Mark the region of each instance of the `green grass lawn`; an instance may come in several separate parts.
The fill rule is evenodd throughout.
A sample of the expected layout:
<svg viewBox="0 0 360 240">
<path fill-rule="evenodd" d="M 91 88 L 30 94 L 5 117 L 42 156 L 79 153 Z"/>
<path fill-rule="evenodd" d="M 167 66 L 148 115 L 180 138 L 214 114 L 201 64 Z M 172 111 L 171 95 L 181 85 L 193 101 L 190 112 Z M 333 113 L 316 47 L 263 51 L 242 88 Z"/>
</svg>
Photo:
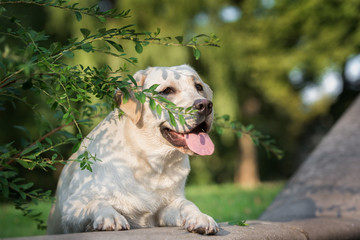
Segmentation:
<svg viewBox="0 0 360 240">
<path fill-rule="evenodd" d="M 204 186 L 190 186 L 186 188 L 186 194 L 187 198 L 195 203 L 199 207 L 201 211 L 213 217 L 218 222 L 223 222 L 244 220 L 251 219 L 253 220 L 258 218 L 261 214 L 270 204 L 283 187 L 284 186 L 284 182 L 278 182 L 274 183 L 264 183 L 253 189 L 245 189 L 233 184 L 227 184 Z"/>
<path fill-rule="evenodd" d="M 205 213 L 212 216 L 217 222 L 235 221 L 251 219 L 257 219 L 271 202 L 284 185 L 282 181 L 276 183 L 264 183 L 253 189 L 244 189 L 232 184 L 197 186 L 190 186 L 186 188 L 186 195 L 188 199 L 192 201 Z M 14 237 L 40 235 L 44 235 L 45 231 L 37 230 L 36 223 L 22 215 L 21 211 L 17 210 L 10 204 L 0 204 L 0 238 L 9 237 Z M 46 220 L 51 204 L 49 203 L 42 203 L 33 207 L 43 213 L 42 219 Z"/>
</svg>

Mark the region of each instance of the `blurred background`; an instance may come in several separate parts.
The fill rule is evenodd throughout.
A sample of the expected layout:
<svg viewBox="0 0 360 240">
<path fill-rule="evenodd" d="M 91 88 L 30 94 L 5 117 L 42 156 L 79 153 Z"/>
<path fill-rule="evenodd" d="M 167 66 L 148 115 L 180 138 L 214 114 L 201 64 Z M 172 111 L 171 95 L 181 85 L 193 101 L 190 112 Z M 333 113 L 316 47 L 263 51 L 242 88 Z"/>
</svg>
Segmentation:
<svg viewBox="0 0 360 240">
<path fill-rule="evenodd" d="M 160 36 L 183 36 L 188 39 L 200 33 L 215 33 L 220 39 L 221 48 L 211 47 L 201 48 L 201 58 L 195 61 L 191 48 L 150 45 L 145 47 L 142 54 L 136 53 L 132 42 L 122 42 L 125 51 L 138 58 L 138 65 L 127 65 L 131 74 L 150 66 L 168 66 L 188 64 L 194 67 L 205 82 L 211 86 L 214 92 L 214 108 L 217 115 L 229 114 L 232 119 L 238 119 L 244 124 L 252 124 L 261 132 L 271 135 L 285 154 L 283 159 L 279 160 L 272 156 L 268 156 L 263 149 L 254 146 L 250 138 L 244 137 L 240 139 L 230 132 L 225 131 L 222 135 L 212 134 L 216 149 L 214 155 L 207 157 L 195 157 L 191 159 L 192 171 L 188 181 L 188 185 L 201 185 L 233 183 L 240 186 L 249 187 L 258 186 L 263 182 L 286 181 L 323 137 L 356 97 L 360 89 L 360 1 L 354 0 L 236 0 L 212 1 L 199 0 L 195 1 L 135 0 L 102 0 L 99 4 L 104 11 L 115 7 L 122 10 L 131 9 L 130 18 L 119 21 L 107 21 L 107 28 L 135 24 L 139 31 L 155 31 L 160 28 Z M 81 35 L 80 28 L 88 28 L 94 31 L 100 27 L 98 20 L 84 16 L 82 22 L 77 22 L 73 14 L 67 11 L 33 6 L 15 6 L 11 9 L 22 19 L 37 30 L 44 29 L 51 37 L 49 41 L 65 41 L 69 38 Z M 20 107 L 13 111 L 0 111 L 0 123 L 1 129 L 0 146 L 11 140 L 18 141 L 23 133 L 12 125 L 24 125 L 36 133 L 37 127 L 32 116 L 28 115 L 25 108 Z M 115 68 L 125 63 L 113 57 L 78 52 L 72 63 L 93 66 L 100 66 L 105 63 Z M 35 171 L 30 177 L 40 186 L 46 189 L 55 189 L 57 178 L 60 171 L 52 172 Z M 11 42 L 3 42 L 2 45 L 12 46 Z M 70 154 L 71 149 L 64 149 L 65 153 Z M 86 1 L 91 5 L 98 1 Z"/>
</svg>

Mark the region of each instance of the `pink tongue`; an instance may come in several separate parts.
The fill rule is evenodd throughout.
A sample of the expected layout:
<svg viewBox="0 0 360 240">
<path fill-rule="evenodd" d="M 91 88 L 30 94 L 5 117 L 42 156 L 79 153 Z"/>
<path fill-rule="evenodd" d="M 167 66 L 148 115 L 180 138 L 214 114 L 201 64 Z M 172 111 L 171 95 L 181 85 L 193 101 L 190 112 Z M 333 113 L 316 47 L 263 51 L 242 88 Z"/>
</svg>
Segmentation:
<svg viewBox="0 0 360 240">
<path fill-rule="evenodd" d="M 208 134 L 203 132 L 201 132 L 196 134 L 194 133 L 185 134 L 185 137 L 186 143 L 189 149 L 195 153 L 199 154 L 200 155 L 211 155 L 214 151 L 214 145 L 210 138 Z"/>
</svg>

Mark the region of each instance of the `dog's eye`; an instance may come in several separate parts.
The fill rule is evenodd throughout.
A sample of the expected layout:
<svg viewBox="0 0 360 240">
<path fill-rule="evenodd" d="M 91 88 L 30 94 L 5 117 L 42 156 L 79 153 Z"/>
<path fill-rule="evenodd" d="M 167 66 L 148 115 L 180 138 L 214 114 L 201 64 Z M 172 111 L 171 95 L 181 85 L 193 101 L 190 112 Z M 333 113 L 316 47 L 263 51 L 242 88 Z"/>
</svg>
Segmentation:
<svg viewBox="0 0 360 240">
<path fill-rule="evenodd" d="M 173 88 L 169 87 L 167 87 L 167 88 L 160 92 L 158 93 L 167 95 L 170 94 L 175 93 L 175 90 Z"/>
<path fill-rule="evenodd" d="M 195 89 L 196 87 L 197 91 L 203 91 L 203 86 L 199 84 L 195 84 Z"/>
</svg>

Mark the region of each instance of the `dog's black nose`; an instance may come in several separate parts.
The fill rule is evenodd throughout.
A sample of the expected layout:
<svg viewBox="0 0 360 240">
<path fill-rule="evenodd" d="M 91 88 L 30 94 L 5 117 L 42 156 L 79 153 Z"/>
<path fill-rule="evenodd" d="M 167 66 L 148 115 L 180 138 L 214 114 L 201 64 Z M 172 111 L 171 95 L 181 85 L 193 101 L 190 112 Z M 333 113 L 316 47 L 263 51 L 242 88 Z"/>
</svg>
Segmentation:
<svg viewBox="0 0 360 240">
<path fill-rule="evenodd" d="M 206 116 L 212 113 L 213 105 L 213 104 L 210 100 L 206 99 L 198 99 L 194 101 L 193 107 L 197 110 L 199 114 L 204 114 Z"/>
</svg>

